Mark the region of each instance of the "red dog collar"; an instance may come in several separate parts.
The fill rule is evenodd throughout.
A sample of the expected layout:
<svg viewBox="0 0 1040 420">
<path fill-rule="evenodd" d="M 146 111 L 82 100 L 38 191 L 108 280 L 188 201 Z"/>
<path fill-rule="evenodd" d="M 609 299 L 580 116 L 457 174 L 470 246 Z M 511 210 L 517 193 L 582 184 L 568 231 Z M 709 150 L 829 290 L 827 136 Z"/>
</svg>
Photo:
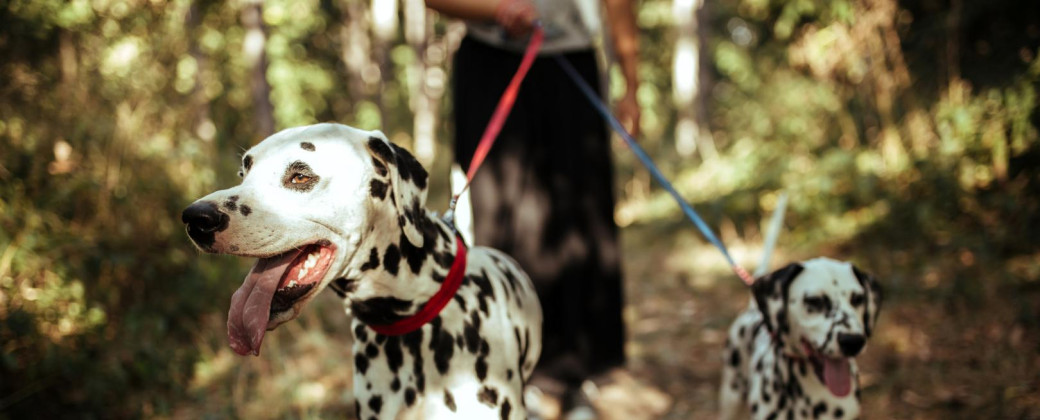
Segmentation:
<svg viewBox="0 0 1040 420">
<path fill-rule="evenodd" d="M 416 314 L 387 325 L 368 325 L 377 333 L 385 335 L 404 335 L 420 328 L 437 316 L 455 295 L 463 280 L 466 269 L 466 248 L 461 238 L 457 237 L 457 252 L 450 270 L 438 291 Z"/>
</svg>

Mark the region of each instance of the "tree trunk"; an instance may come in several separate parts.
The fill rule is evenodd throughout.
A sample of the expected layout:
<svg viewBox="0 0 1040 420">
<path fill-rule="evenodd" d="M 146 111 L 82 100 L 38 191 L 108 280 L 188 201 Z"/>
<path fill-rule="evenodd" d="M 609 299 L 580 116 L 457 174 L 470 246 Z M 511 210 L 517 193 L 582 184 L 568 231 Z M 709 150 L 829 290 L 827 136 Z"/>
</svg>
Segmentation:
<svg viewBox="0 0 1040 420">
<path fill-rule="evenodd" d="M 688 157 L 699 149 L 702 158 L 707 159 L 718 155 L 707 122 L 703 92 L 706 85 L 701 54 L 704 48 L 706 25 L 702 25 L 706 15 L 704 0 L 673 0 L 673 13 L 676 18 L 677 40 L 673 66 L 673 98 L 677 108 L 676 139 L 676 150 L 681 156 Z"/>
<path fill-rule="evenodd" d="M 266 54 L 266 37 L 262 17 L 262 0 L 247 0 L 241 14 L 242 23 L 247 32 L 243 45 L 243 51 L 247 64 L 251 67 L 250 88 L 252 93 L 254 109 L 256 134 L 262 138 L 266 137 L 274 133 L 273 107 L 270 100 L 270 86 L 266 78 L 267 65 Z"/>
</svg>

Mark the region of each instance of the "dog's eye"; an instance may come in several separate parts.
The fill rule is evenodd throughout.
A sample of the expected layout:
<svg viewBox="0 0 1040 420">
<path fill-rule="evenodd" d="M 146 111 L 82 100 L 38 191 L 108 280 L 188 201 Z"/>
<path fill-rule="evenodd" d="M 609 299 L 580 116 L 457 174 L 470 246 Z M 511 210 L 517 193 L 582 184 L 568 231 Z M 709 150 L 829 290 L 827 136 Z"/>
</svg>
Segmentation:
<svg viewBox="0 0 1040 420">
<path fill-rule="evenodd" d="M 865 299 L 865 295 L 858 293 L 851 295 L 850 304 L 855 307 L 861 306 L 864 303 Z"/>
<path fill-rule="evenodd" d="M 298 174 L 294 174 L 290 181 L 291 184 L 304 184 L 311 180 L 313 178 L 312 177 L 302 174 L 296 173 Z"/>
<path fill-rule="evenodd" d="M 828 305 L 827 298 L 820 296 L 815 296 L 811 297 L 805 297 L 804 302 L 806 309 L 812 312 L 821 312 L 826 310 Z"/>
</svg>

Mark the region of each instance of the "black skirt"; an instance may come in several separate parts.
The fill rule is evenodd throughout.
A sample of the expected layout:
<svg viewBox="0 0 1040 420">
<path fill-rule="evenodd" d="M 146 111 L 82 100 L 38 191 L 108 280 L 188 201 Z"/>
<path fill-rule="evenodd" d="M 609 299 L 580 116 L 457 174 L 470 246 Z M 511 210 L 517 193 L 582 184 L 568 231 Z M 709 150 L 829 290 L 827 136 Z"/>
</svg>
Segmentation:
<svg viewBox="0 0 1040 420">
<path fill-rule="evenodd" d="M 515 104 L 495 144 L 471 185 L 476 245 L 494 247 L 514 257 L 533 279 L 543 310 L 543 351 L 536 372 L 572 384 L 624 363 L 623 296 L 619 263 L 618 230 L 613 218 L 615 200 L 609 138 L 606 124 L 552 57 L 538 57 L 521 86 Z M 498 49 L 466 36 L 454 59 L 453 97 L 455 128 L 455 159 L 468 171 L 468 164 L 499 99 L 520 64 L 521 54 Z M 590 85 L 599 88 L 599 74 L 594 52 L 589 50 L 564 54 Z"/>
</svg>

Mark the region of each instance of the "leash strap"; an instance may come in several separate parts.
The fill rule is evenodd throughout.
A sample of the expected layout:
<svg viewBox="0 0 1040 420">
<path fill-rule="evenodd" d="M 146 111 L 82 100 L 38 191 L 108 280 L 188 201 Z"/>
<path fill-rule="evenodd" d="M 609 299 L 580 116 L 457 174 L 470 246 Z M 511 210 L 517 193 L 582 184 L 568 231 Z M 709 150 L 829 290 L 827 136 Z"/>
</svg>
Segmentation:
<svg viewBox="0 0 1040 420">
<path fill-rule="evenodd" d="M 383 325 L 368 325 L 377 333 L 390 336 L 403 335 L 416 330 L 435 318 L 452 299 L 462 283 L 466 269 L 467 251 L 461 237 L 456 236 L 457 250 L 455 258 L 450 270 L 437 293 L 415 314 L 391 324 Z"/>
<path fill-rule="evenodd" d="M 734 272 L 743 282 L 749 286 L 754 282 L 754 278 L 744 269 L 735 262 L 724 245 L 715 235 L 694 209 L 686 202 L 665 177 L 645 152 L 612 114 L 607 106 L 580 76 L 570 63 L 563 56 L 555 55 L 555 59 L 597 111 L 606 119 L 614 131 L 618 133 L 641 162 L 650 172 L 653 177 L 665 188 L 678 203 L 687 217 L 692 221 L 710 243 L 720 250 Z"/>
<path fill-rule="evenodd" d="M 535 25 L 519 67 L 502 95 L 474 153 L 466 175 L 466 182 L 458 193 L 454 194 L 445 215 L 445 219 L 451 227 L 455 229 L 454 213 L 459 197 L 467 190 L 475 175 L 489 152 L 502 128 L 515 102 L 521 84 L 533 64 L 544 38 L 544 31 L 541 25 Z"/>
</svg>

